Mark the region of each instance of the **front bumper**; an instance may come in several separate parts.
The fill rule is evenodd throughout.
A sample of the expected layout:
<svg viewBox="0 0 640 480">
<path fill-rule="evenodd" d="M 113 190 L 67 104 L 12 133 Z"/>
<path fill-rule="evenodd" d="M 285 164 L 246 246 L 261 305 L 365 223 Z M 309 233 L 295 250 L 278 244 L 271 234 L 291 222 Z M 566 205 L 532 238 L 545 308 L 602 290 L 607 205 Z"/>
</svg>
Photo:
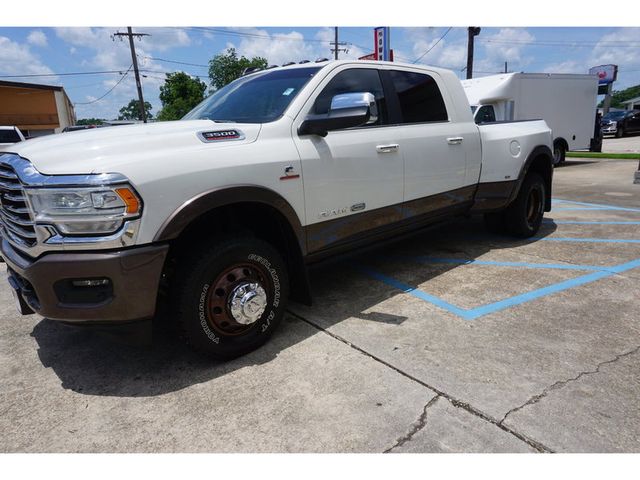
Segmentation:
<svg viewBox="0 0 640 480">
<path fill-rule="evenodd" d="M 168 245 L 150 245 L 104 252 L 77 252 L 51 253 L 34 260 L 19 253 L 8 241 L 1 237 L 0 249 L 8 268 L 9 283 L 17 295 L 18 305 L 27 306 L 37 313 L 49 319 L 80 323 L 105 323 L 124 322 L 151 318 L 155 312 L 158 288 L 164 263 L 168 250 Z M 78 286 L 73 281 L 102 280 L 101 285 Z"/>
<path fill-rule="evenodd" d="M 601 133 L 604 134 L 615 134 L 617 131 L 617 124 L 610 124 L 606 125 L 602 125 L 601 128 Z"/>
</svg>

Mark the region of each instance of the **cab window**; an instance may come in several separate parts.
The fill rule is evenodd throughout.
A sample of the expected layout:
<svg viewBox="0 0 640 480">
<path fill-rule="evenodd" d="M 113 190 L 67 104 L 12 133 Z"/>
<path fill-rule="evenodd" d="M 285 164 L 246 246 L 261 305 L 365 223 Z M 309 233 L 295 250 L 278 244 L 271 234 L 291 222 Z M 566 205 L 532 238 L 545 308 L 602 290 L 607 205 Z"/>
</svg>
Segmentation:
<svg viewBox="0 0 640 480">
<path fill-rule="evenodd" d="M 475 116 L 475 123 L 480 124 L 492 122 L 496 122 L 494 107 L 490 105 L 481 106 Z"/>
<path fill-rule="evenodd" d="M 404 123 L 442 122 L 448 120 L 448 116 L 445 104 L 439 88 L 434 78 L 429 75 L 420 73 L 392 70 L 390 74 L 394 87 L 397 93 Z"/>
</svg>

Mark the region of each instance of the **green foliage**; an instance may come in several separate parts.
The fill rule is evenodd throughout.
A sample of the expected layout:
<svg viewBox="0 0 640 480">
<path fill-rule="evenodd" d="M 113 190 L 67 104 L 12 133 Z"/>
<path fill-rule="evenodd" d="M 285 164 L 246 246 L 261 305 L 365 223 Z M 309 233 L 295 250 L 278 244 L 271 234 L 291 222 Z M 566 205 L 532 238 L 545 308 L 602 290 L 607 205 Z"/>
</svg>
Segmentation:
<svg viewBox="0 0 640 480">
<path fill-rule="evenodd" d="M 136 99 L 132 99 L 129 104 L 123 107 L 119 111 L 119 115 L 117 120 L 142 120 L 139 107 L 139 101 Z M 152 105 L 148 102 L 145 101 L 144 103 L 147 119 L 151 119 L 153 116 L 151 113 Z"/>
<path fill-rule="evenodd" d="M 244 69 L 253 67 L 266 68 L 268 65 L 267 59 L 260 57 L 254 57 L 251 59 L 244 57 L 238 57 L 235 48 L 228 48 L 224 54 L 219 54 L 212 58 L 209 63 L 209 75 L 213 89 L 219 89 L 241 76 Z"/>
<path fill-rule="evenodd" d="M 207 88 L 206 84 L 198 79 L 194 78 L 183 72 L 166 74 L 165 84 L 160 87 L 160 98 L 163 108 L 158 114 L 157 119 L 163 121 L 180 119 L 204 99 L 204 94 Z"/>
<path fill-rule="evenodd" d="M 103 124 L 105 120 L 104 119 L 92 118 L 86 118 L 84 119 L 80 119 L 76 121 L 76 125 L 101 125 Z"/>
<path fill-rule="evenodd" d="M 622 104 L 622 102 L 640 96 L 640 85 L 635 85 L 637 86 L 630 87 L 624 90 L 619 91 L 613 90 L 612 94 L 611 108 L 625 108 L 625 105 Z M 598 107 L 602 107 L 604 102 L 600 102 Z"/>
</svg>

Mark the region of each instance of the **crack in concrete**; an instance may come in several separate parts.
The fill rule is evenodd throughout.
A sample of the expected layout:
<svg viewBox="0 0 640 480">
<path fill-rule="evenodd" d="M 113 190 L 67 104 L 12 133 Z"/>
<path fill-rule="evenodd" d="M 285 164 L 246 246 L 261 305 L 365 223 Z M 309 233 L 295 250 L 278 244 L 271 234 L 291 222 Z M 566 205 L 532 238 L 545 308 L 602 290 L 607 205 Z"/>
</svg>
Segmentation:
<svg viewBox="0 0 640 480">
<path fill-rule="evenodd" d="M 420 431 L 426 426 L 427 420 L 427 412 L 430 407 L 440 398 L 440 395 L 436 395 L 425 405 L 422 412 L 417 421 L 412 424 L 412 428 L 408 433 L 396 440 L 395 444 L 382 452 L 385 453 L 389 453 L 396 448 L 397 448 L 412 440 L 413 436 Z"/>
<path fill-rule="evenodd" d="M 584 376 L 599 373 L 602 366 L 614 363 L 627 356 L 632 355 L 640 351 L 640 345 L 631 350 L 621 354 L 617 355 L 612 359 L 604 361 L 598 364 L 594 370 L 581 371 L 577 376 L 564 380 L 558 381 L 548 387 L 544 388 L 542 392 L 531 397 L 523 404 L 508 411 L 499 422 L 502 426 L 508 416 L 530 405 L 537 403 L 548 395 L 552 391 L 561 388 L 570 383 L 578 380 Z"/>
<path fill-rule="evenodd" d="M 508 426 L 503 424 L 496 419 L 467 403 L 463 402 L 415 377 L 386 361 L 370 353 L 362 348 L 314 323 L 295 313 L 290 310 L 286 310 L 290 315 L 337 340 L 366 356 L 430 390 L 437 394 L 437 397 L 442 397 L 448 401 L 456 408 L 461 408 L 467 412 L 492 424 L 522 441 L 540 453 L 555 453 L 552 449 L 537 441 L 532 439 Z"/>
</svg>

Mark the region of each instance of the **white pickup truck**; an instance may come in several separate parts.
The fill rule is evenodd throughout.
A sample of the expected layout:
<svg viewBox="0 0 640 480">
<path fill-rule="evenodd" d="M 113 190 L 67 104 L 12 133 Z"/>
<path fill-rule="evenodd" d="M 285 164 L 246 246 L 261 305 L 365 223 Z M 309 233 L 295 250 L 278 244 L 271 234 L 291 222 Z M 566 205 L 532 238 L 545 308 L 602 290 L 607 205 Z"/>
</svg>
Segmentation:
<svg viewBox="0 0 640 480">
<path fill-rule="evenodd" d="M 216 358 L 232 358 L 263 345 L 280 321 L 289 297 L 310 304 L 306 266 L 340 252 L 397 235 L 455 215 L 484 212 L 489 227 L 522 237 L 534 235 L 551 204 L 552 168 L 551 132 L 543 120 L 476 125 L 459 79 L 448 70 L 393 63 L 361 61 L 334 61 L 292 65 L 250 73 L 212 94 L 181 121 L 89 130 L 32 140 L 0 152 L 0 212 L 1 250 L 8 267 L 8 278 L 21 312 L 76 323 L 118 323 L 154 317 L 159 288 L 166 284 L 176 320 L 190 345 Z"/>
</svg>

